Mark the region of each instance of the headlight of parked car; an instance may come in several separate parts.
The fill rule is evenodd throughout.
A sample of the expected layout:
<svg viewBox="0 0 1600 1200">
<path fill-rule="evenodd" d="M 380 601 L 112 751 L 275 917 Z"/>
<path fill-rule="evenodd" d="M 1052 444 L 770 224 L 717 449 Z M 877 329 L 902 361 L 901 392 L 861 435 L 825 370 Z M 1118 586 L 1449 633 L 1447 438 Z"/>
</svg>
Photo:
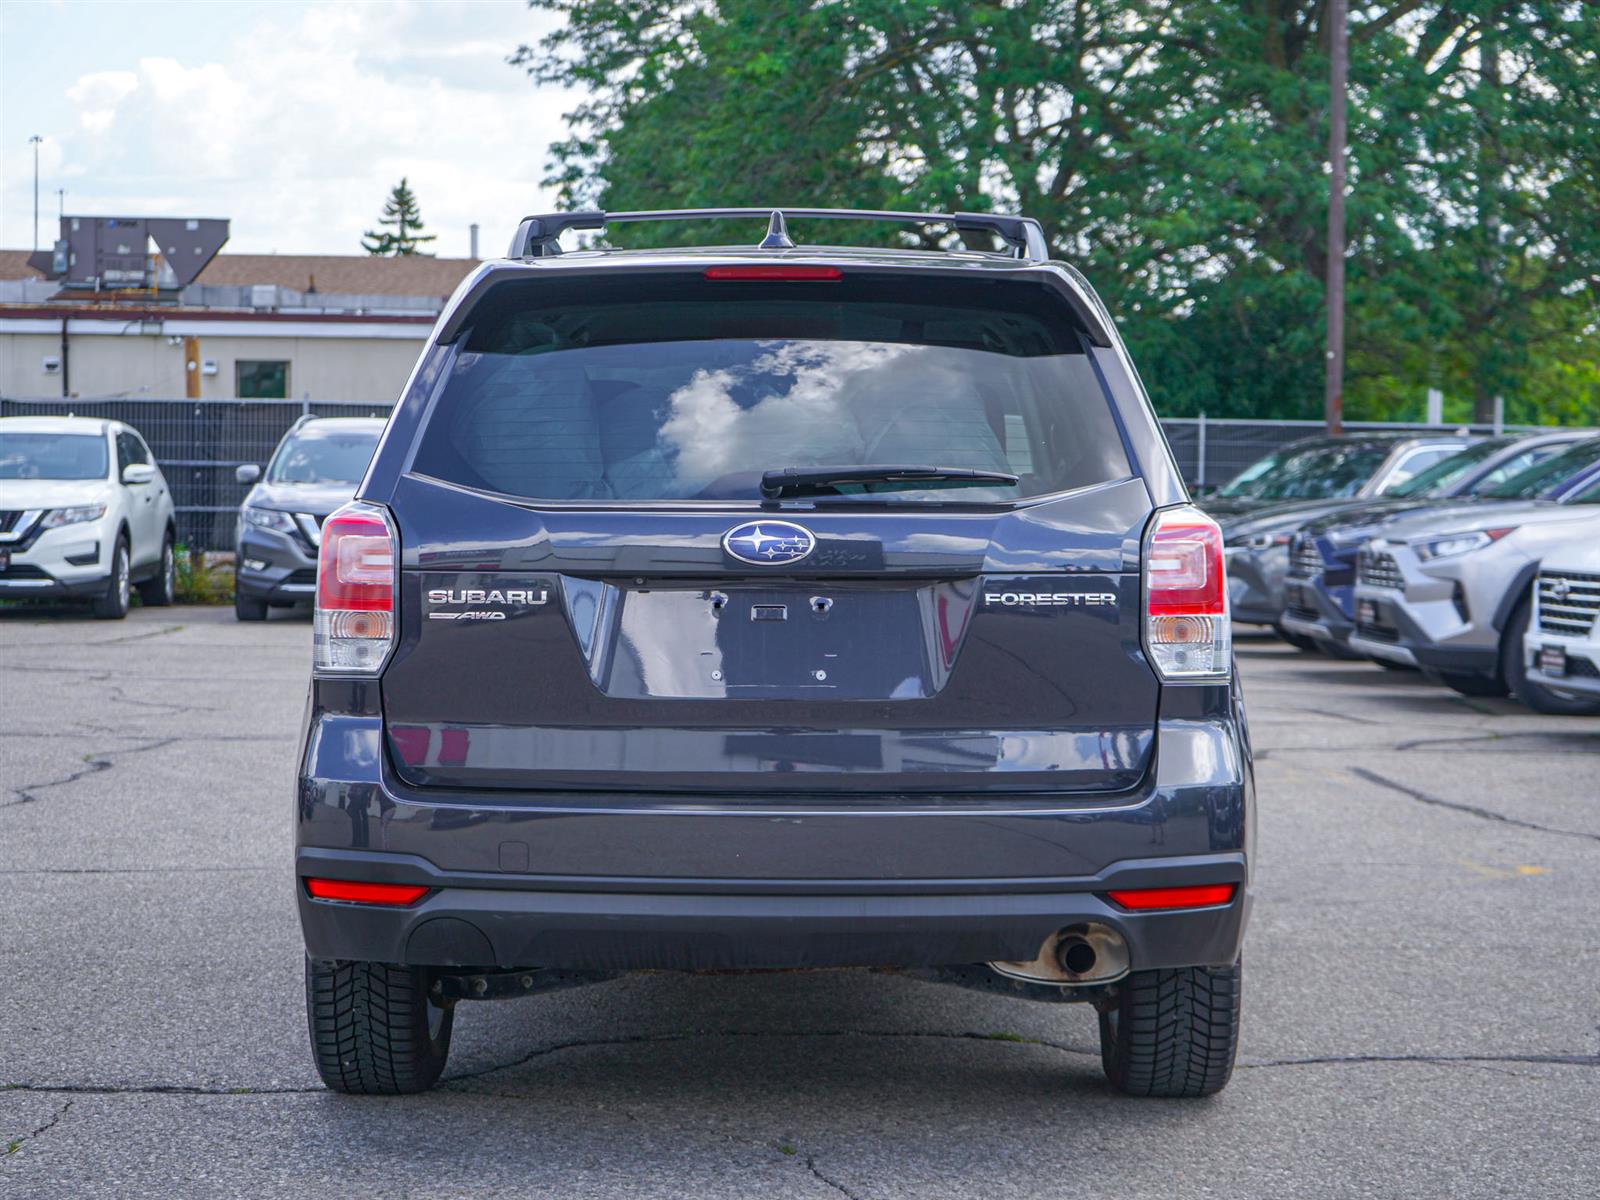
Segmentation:
<svg viewBox="0 0 1600 1200">
<path fill-rule="evenodd" d="M 93 504 L 67 508 L 48 510 L 41 521 L 41 527 L 47 529 L 97 520 L 104 516 L 106 509 L 106 504 Z"/>
<path fill-rule="evenodd" d="M 1481 530 L 1446 536 L 1412 544 L 1412 549 L 1423 562 L 1456 556 L 1477 550 L 1489 545 L 1511 532 L 1515 527 Z"/>
<path fill-rule="evenodd" d="M 1265 549 L 1287 545 L 1292 539 L 1292 534 L 1285 532 L 1261 533 L 1252 535 L 1247 539 L 1245 544 L 1252 549 Z"/>
<path fill-rule="evenodd" d="M 262 528 L 290 535 L 295 533 L 296 528 L 292 515 L 288 512 L 252 506 L 245 506 L 241 514 L 244 521 Z"/>
</svg>

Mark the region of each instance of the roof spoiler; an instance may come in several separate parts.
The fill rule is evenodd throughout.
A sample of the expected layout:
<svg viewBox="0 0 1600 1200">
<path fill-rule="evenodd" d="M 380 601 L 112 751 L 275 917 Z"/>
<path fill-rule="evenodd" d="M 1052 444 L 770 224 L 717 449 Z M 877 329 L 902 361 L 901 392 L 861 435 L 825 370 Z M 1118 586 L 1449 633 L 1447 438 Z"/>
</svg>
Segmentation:
<svg viewBox="0 0 1600 1200">
<path fill-rule="evenodd" d="M 960 233 L 989 233 L 1001 239 L 1014 259 L 1033 262 L 1047 262 L 1050 253 L 1040 225 L 1033 218 L 985 213 L 921 213 L 896 211 L 762 207 L 758 208 L 718 208 L 608 212 L 592 210 L 526 216 L 520 223 L 509 250 L 509 258 L 538 258 L 561 253 L 557 239 L 568 229 L 598 231 L 614 224 L 648 221 L 727 219 L 758 219 L 768 222 L 768 237 L 760 244 L 765 248 L 789 248 L 786 225 L 789 219 L 810 219 L 893 222 L 902 224 L 949 225 Z"/>
</svg>

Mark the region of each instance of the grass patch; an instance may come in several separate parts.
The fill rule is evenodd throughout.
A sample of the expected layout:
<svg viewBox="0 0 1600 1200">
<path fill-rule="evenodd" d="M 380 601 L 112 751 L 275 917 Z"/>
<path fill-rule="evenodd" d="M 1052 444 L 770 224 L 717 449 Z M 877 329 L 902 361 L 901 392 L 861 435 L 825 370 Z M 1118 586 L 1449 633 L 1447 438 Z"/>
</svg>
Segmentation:
<svg viewBox="0 0 1600 1200">
<path fill-rule="evenodd" d="M 211 562 L 206 554 L 192 555 L 187 547 L 180 546 L 175 549 L 175 599 L 178 604 L 223 605 L 232 603 L 234 591 L 234 571 L 231 563 Z"/>
</svg>

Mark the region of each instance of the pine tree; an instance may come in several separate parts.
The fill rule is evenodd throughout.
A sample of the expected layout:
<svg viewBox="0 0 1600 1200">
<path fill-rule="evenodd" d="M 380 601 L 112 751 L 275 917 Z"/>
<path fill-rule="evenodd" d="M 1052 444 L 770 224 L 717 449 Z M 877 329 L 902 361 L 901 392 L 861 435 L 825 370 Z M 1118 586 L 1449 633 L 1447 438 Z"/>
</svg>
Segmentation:
<svg viewBox="0 0 1600 1200">
<path fill-rule="evenodd" d="M 387 199 L 378 225 L 389 227 L 366 231 L 361 245 L 370 255 L 407 256 L 424 254 L 423 244 L 435 240 L 435 235 L 422 233 L 424 228 L 416 198 L 409 186 L 406 178 L 402 177 Z"/>
</svg>

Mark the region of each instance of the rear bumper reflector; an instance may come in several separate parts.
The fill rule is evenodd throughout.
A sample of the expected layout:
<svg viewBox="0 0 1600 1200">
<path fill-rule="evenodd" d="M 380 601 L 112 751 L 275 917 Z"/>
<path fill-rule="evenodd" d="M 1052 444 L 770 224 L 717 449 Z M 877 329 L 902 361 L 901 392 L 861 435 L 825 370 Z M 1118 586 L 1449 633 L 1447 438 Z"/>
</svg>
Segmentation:
<svg viewBox="0 0 1600 1200">
<path fill-rule="evenodd" d="M 308 894 L 315 899 L 345 901 L 388 906 L 407 906 L 419 899 L 430 890 L 426 885 L 415 885 L 365 882 L 307 877 L 305 884 Z"/>
<path fill-rule="evenodd" d="M 1123 908 L 1140 911 L 1189 908 L 1219 905 L 1231 902 L 1237 887 L 1234 883 L 1180 887 L 1118 890 L 1106 893 L 1111 900 Z"/>
</svg>

